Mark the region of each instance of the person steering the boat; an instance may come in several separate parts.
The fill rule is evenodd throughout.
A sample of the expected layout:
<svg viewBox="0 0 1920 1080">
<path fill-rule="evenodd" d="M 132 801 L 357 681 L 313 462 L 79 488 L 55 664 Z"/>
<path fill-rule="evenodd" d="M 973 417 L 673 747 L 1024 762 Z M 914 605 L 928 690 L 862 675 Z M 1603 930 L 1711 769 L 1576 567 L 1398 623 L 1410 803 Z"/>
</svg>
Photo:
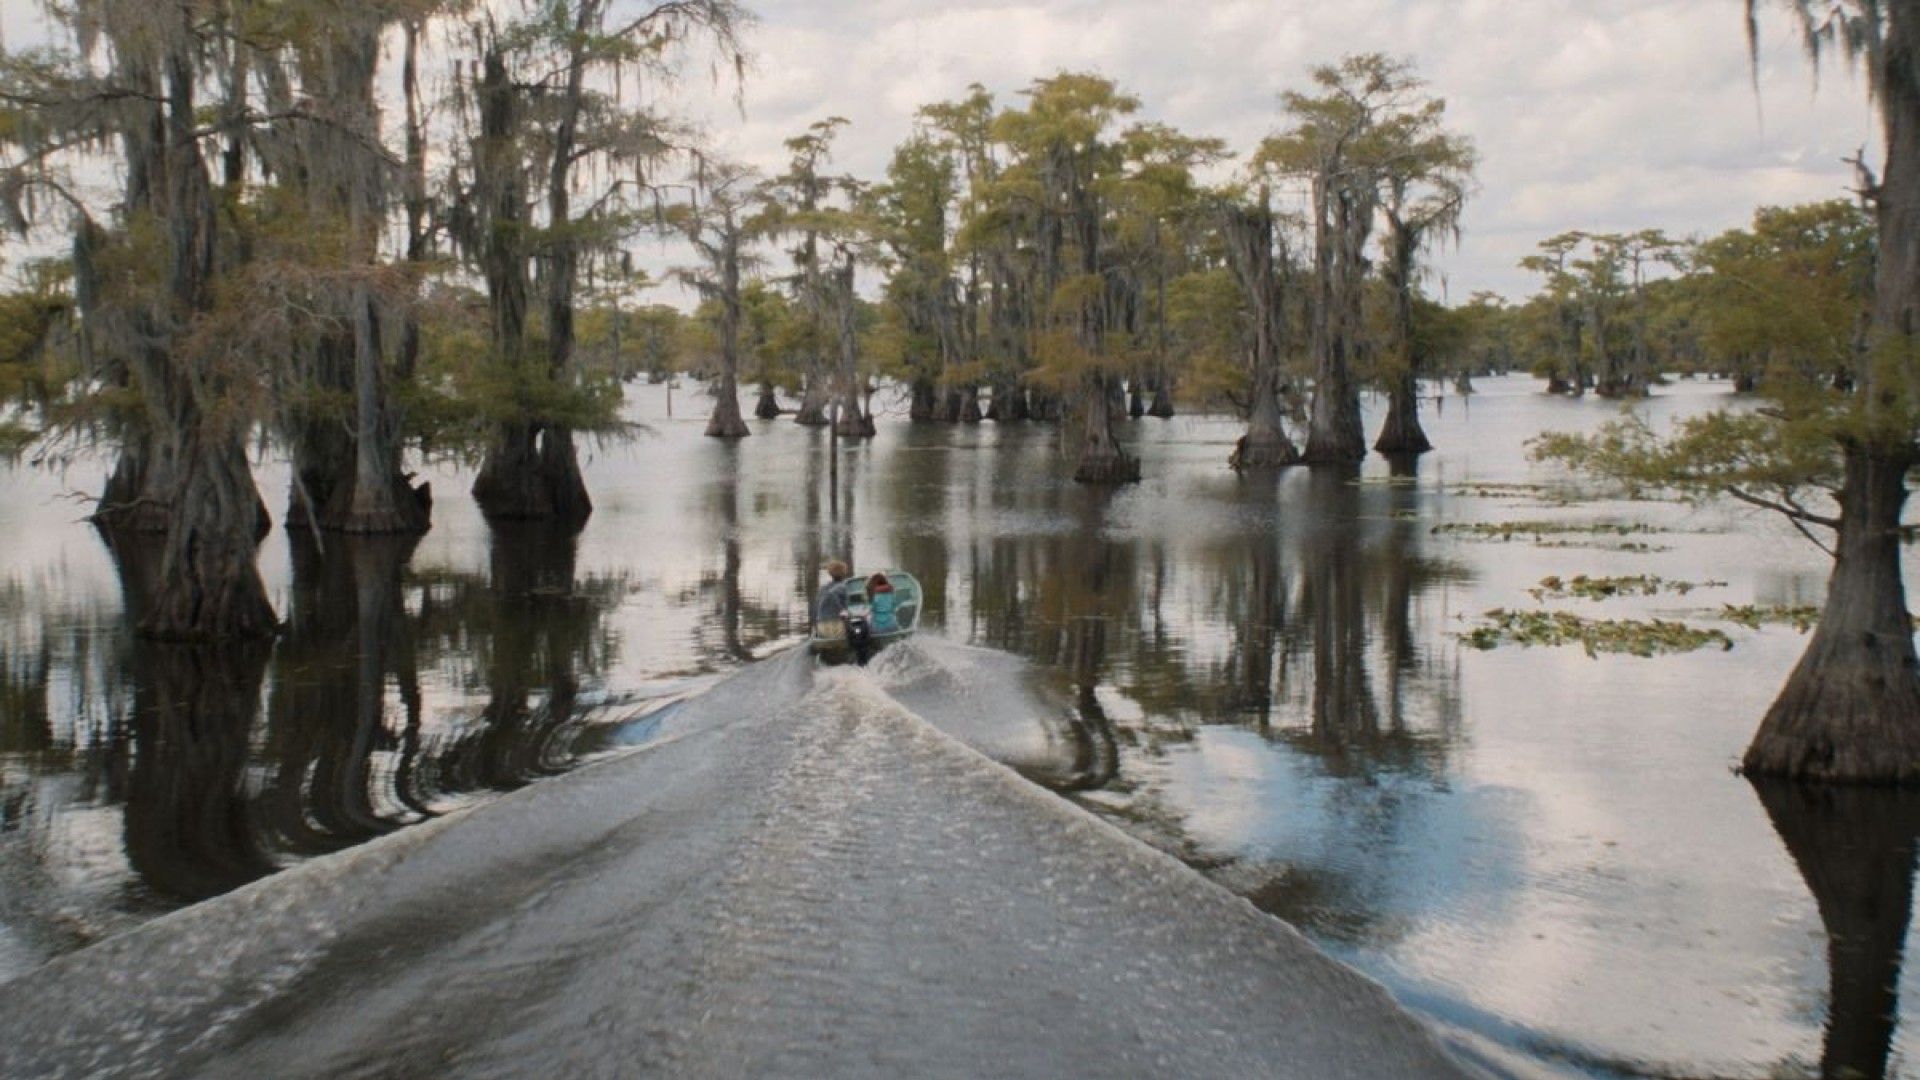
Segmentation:
<svg viewBox="0 0 1920 1080">
<path fill-rule="evenodd" d="M 890 634 L 898 631 L 899 627 L 897 616 L 897 596 L 894 588 L 884 572 L 877 572 L 868 579 L 866 589 L 873 632 L 877 634 Z"/>
<path fill-rule="evenodd" d="M 845 636 L 846 630 L 844 619 L 848 606 L 848 582 L 851 577 L 851 569 L 846 562 L 837 559 L 828 562 L 824 568 L 831 581 L 821 590 L 815 604 L 813 634 L 820 638 L 841 638 Z"/>
</svg>

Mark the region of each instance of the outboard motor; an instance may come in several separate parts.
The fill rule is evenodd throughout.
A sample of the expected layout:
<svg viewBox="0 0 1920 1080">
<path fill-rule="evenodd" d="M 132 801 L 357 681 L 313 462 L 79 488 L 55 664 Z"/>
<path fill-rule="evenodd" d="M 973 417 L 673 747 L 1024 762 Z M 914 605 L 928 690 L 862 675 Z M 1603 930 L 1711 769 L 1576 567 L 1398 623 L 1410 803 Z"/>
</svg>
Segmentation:
<svg viewBox="0 0 1920 1080">
<path fill-rule="evenodd" d="M 858 664 L 864 667 L 868 662 L 871 650 L 871 628 L 868 618 L 860 615 L 850 615 L 845 618 L 847 640 Z"/>
</svg>

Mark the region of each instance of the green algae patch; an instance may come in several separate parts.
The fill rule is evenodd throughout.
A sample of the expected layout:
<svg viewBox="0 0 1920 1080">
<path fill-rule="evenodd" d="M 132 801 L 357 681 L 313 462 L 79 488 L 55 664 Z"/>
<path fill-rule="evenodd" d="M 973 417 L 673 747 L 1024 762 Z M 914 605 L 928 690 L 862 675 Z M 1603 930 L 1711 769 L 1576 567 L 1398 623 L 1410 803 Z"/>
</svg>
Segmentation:
<svg viewBox="0 0 1920 1080">
<path fill-rule="evenodd" d="M 1540 580 L 1539 586 L 1527 590 L 1536 600 L 1579 598 L 1598 601 L 1623 596 L 1685 595 L 1698 588 L 1725 587 L 1725 582 L 1711 580 L 1700 582 L 1668 579 L 1648 574 L 1593 577 L 1582 574 L 1566 579 L 1552 575 Z"/>
<path fill-rule="evenodd" d="M 1484 651 L 1507 645 L 1542 647 L 1579 644 L 1590 658 L 1602 653 L 1635 655 L 1641 657 L 1690 652 L 1715 645 L 1725 651 L 1733 647 L 1732 639 L 1719 629 L 1704 629 L 1669 620 L 1590 619 L 1565 611 L 1514 611 L 1496 608 L 1483 614 L 1483 624 L 1457 636 L 1469 646 Z"/>
</svg>

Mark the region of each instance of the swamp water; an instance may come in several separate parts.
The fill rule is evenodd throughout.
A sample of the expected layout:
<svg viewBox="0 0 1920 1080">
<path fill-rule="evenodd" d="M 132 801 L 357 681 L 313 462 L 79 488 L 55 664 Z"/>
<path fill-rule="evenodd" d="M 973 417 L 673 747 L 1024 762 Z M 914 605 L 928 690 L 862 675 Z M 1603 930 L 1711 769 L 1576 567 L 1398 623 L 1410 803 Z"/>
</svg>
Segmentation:
<svg viewBox="0 0 1920 1080">
<path fill-rule="evenodd" d="M 465 495 L 466 476 L 435 469 L 435 529 L 416 541 L 269 536 L 261 563 L 288 634 L 273 648 L 217 654 L 134 642 L 124 616 L 155 569 L 148 549 L 109 551 L 62 493 L 97 488 L 102 464 L 0 474 L 0 980 L 166 911 L 671 731 L 675 709 L 729 671 L 797 641 L 825 558 L 910 568 L 927 587 L 926 643 L 885 654 L 870 675 L 927 718 L 1207 873 L 1375 978 L 1482 1059 L 1517 1074 L 1731 1075 L 1909 1074 L 1915 1036 L 1888 1013 L 1920 1000 L 1919 976 L 1901 972 L 1920 804 L 1901 795 L 1756 789 L 1729 770 L 1805 641 L 1792 626 L 1747 627 L 1720 618 L 1722 605 L 1818 603 L 1825 559 L 1783 524 L 1741 510 L 1562 499 L 1558 472 L 1526 462 L 1522 443 L 1541 430 L 1591 429 L 1615 407 L 1541 397 L 1533 380 L 1509 377 L 1426 415 L 1437 450 L 1408 471 L 1374 457 L 1361 469 L 1239 479 L 1223 466 L 1239 425 L 1217 417 L 1133 422 L 1122 433 L 1144 460 L 1145 483 L 1113 493 L 1071 485 L 1051 427 L 914 427 L 886 418 L 871 445 L 842 448 L 834 491 L 825 436 L 776 420 L 735 446 L 701 438 L 706 398 L 635 386 L 630 411 L 652 434 L 589 454 L 595 517 L 576 539 L 531 529 L 489 530 Z M 1652 657 L 1464 642 L 1491 608 L 1684 622 L 1723 632 L 1734 647 Z M 1585 575 L 1709 583 L 1684 594 L 1532 597 L 1543 578 Z M 1656 419 L 1711 405 L 1724 386 L 1681 382 L 1648 405 Z M 284 498 L 285 469 L 265 464 L 258 476 L 271 504 Z"/>
</svg>

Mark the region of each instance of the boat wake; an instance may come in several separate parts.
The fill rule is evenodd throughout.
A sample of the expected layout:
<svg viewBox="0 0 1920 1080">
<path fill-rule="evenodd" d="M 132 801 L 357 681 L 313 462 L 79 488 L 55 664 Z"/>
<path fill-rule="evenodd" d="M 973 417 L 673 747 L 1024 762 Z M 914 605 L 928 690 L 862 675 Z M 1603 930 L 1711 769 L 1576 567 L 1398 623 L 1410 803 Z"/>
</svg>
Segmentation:
<svg viewBox="0 0 1920 1080">
<path fill-rule="evenodd" d="M 819 670 L 801 649 L 750 666 L 657 716 L 650 742 L 487 803 L 303 865 L 73 953 L 0 988 L 0 1074 L 8 1077 L 209 1075 L 928 1076 L 1235 1075 L 1349 1077 L 1462 1075 L 1433 1038 L 1376 984 L 1323 956 L 1295 932 L 1188 869 L 992 762 L 982 751 L 1042 765 L 1067 759 L 1059 702 L 1017 660 L 924 637 L 868 669 Z"/>
</svg>

